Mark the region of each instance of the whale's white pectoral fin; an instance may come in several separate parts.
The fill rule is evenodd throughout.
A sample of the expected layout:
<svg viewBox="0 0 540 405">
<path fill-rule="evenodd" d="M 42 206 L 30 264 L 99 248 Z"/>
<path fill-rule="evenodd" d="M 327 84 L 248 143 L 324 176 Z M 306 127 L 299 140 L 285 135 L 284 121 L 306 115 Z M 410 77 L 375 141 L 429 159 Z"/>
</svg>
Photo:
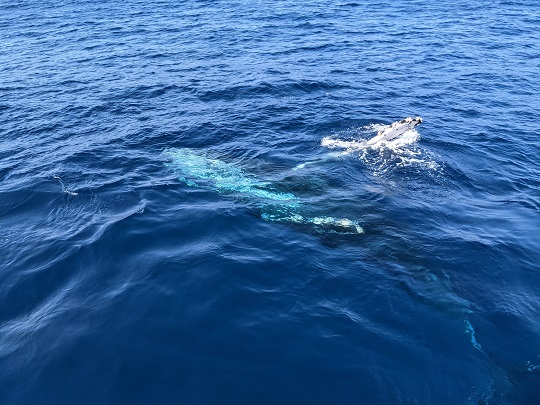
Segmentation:
<svg viewBox="0 0 540 405">
<path fill-rule="evenodd" d="M 330 137 L 326 137 L 321 140 L 321 146 L 331 149 L 342 149 L 341 156 L 363 150 L 380 146 L 382 142 L 387 142 L 402 137 L 411 131 L 423 121 L 420 117 L 409 117 L 395 122 L 388 126 L 386 126 L 378 132 L 376 136 L 368 140 L 362 140 L 344 141 Z M 328 158 L 320 159 L 315 162 L 307 162 L 299 165 L 294 169 L 299 169 L 314 163 L 328 160 Z"/>
<path fill-rule="evenodd" d="M 393 123 L 387 128 L 381 131 L 373 138 L 367 141 L 367 145 L 373 145 L 383 141 L 389 141 L 398 137 L 402 135 L 406 132 L 413 129 L 423 121 L 422 118 L 418 117 L 412 118 L 411 116 L 400 121 L 397 121 Z"/>
</svg>

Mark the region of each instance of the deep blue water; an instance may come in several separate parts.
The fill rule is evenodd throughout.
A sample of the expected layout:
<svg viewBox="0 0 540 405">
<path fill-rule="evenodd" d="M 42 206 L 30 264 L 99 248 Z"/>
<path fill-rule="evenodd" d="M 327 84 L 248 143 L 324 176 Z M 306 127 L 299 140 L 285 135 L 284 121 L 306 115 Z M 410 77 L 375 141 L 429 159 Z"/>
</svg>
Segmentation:
<svg viewBox="0 0 540 405">
<path fill-rule="evenodd" d="M 532 0 L 516 1 L 289 1 L 30 1 L 0 3 L 0 403 L 74 404 L 79 403 L 540 403 L 540 3 Z M 341 154 L 320 144 L 322 140 L 362 141 L 392 122 L 416 114 L 425 120 L 409 142 Z"/>
</svg>

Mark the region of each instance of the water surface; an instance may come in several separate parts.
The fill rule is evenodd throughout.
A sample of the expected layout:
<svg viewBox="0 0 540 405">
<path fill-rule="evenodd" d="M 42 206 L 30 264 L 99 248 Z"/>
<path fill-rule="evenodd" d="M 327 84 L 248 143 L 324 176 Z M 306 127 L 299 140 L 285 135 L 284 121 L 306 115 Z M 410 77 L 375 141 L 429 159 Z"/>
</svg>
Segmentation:
<svg viewBox="0 0 540 405">
<path fill-rule="evenodd" d="M 261 403 L 536 403 L 540 397 L 540 168 L 538 164 L 540 123 L 540 6 L 534 1 L 460 1 L 292 2 L 230 1 L 154 2 L 101 1 L 0 3 L 0 402 L 7 403 Z M 425 122 L 399 143 L 342 154 L 328 142 L 362 142 L 393 121 L 418 114 Z"/>
</svg>

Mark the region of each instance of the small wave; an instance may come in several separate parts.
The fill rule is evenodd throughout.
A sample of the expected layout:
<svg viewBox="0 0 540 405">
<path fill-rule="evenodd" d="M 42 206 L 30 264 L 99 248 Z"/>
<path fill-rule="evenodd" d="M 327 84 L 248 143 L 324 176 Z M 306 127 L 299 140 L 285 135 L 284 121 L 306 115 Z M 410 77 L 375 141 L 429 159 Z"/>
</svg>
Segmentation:
<svg viewBox="0 0 540 405">
<path fill-rule="evenodd" d="M 79 193 L 67 189 L 62 180 L 59 176 L 55 175 L 53 175 L 53 178 L 58 180 L 59 181 L 61 186 L 62 186 L 62 191 L 67 194 L 73 196 L 77 196 L 78 194 Z"/>
<path fill-rule="evenodd" d="M 202 90 L 198 93 L 198 97 L 203 101 L 230 101 L 240 99 L 255 99 L 265 97 L 269 95 L 277 97 L 285 97 L 293 95 L 308 94 L 332 91 L 343 88 L 343 84 L 338 83 L 322 81 L 298 80 L 300 81 L 286 81 L 277 83 L 264 81 L 256 82 L 249 84 L 236 84 L 216 89 Z"/>
</svg>

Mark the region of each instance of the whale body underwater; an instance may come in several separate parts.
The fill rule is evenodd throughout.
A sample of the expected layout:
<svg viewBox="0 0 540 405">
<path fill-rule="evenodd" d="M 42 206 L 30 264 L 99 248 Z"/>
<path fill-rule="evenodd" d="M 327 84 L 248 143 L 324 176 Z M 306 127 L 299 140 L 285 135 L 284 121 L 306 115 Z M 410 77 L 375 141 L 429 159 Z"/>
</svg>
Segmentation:
<svg viewBox="0 0 540 405">
<path fill-rule="evenodd" d="M 360 234 L 365 232 L 357 220 L 347 218 L 313 214 L 316 210 L 312 207 L 306 207 L 302 200 L 296 195 L 292 193 L 279 191 L 273 183 L 260 180 L 253 175 L 247 172 L 240 166 L 214 157 L 209 151 L 186 148 L 173 148 L 163 151 L 170 160 L 170 167 L 181 175 L 178 180 L 189 186 L 206 189 L 233 197 L 259 209 L 261 218 L 267 221 L 309 226 L 315 233 Z"/>
<path fill-rule="evenodd" d="M 169 166 L 180 174 L 179 180 L 190 187 L 204 188 L 239 198 L 257 206 L 261 212 L 260 217 L 267 221 L 309 225 L 318 233 L 359 234 L 364 233 L 363 229 L 357 220 L 321 214 L 313 215 L 314 207 L 307 207 L 298 196 L 292 193 L 279 191 L 275 184 L 257 179 L 254 175 L 248 173 L 240 166 L 213 156 L 210 151 L 187 148 L 171 148 L 164 151 L 170 162 Z M 414 128 L 423 121 L 420 117 L 409 117 L 394 123 L 378 132 L 376 136 L 367 141 L 357 142 L 351 142 L 333 141 L 332 147 L 341 147 L 349 150 L 371 147 L 398 138 Z M 322 159 L 312 162 L 306 162 L 296 166 L 292 170 L 303 168 L 310 164 L 319 163 L 329 159 Z M 322 146 L 326 146 L 323 139 Z"/>
<path fill-rule="evenodd" d="M 358 220 L 344 217 L 336 217 L 322 213 L 316 214 L 316 207 L 311 207 L 297 195 L 293 193 L 280 191 L 283 187 L 276 187 L 279 182 L 267 182 L 259 179 L 239 165 L 225 161 L 215 156 L 212 151 L 206 150 L 186 148 L 173 148 L 163 151 L 169 161 L 169 166 L 180 175 L 179 180 L 188 186 L 210 190 L 236 199 L 259 209 L 261 218 L 266 221 L 284 223 L 292 225 L 306 227 L 317 234 L 328 234 L 357 235 L 365 232 Z M 394 123 L 378 132 L 376 136 L 367 141 L 344 142 L 340 145 L 332 145 L 347 149 L 341 155 L 346 155 L 355 150 L 360 150 L 372 147 L 384 146 L 384 142 L 388 142 L 397 139 L 413 129 L 423 121 L 420 117 L 412 118 L 410 117 Z M 465 331 L 470 337 L 471 343 L 475 349 L 483 352 L 482 346 L 477 342 L 474 328 L 468 316 L 471 312 L 466 303 L 460 310 L 465 327 Z M 442 294 L 448 294 L 447 285 L 438 283 Z M 305 164 L 293 168 L 305 167 Z M 320 163 L 320 161 L 307 163 Z"/>
</svg>

